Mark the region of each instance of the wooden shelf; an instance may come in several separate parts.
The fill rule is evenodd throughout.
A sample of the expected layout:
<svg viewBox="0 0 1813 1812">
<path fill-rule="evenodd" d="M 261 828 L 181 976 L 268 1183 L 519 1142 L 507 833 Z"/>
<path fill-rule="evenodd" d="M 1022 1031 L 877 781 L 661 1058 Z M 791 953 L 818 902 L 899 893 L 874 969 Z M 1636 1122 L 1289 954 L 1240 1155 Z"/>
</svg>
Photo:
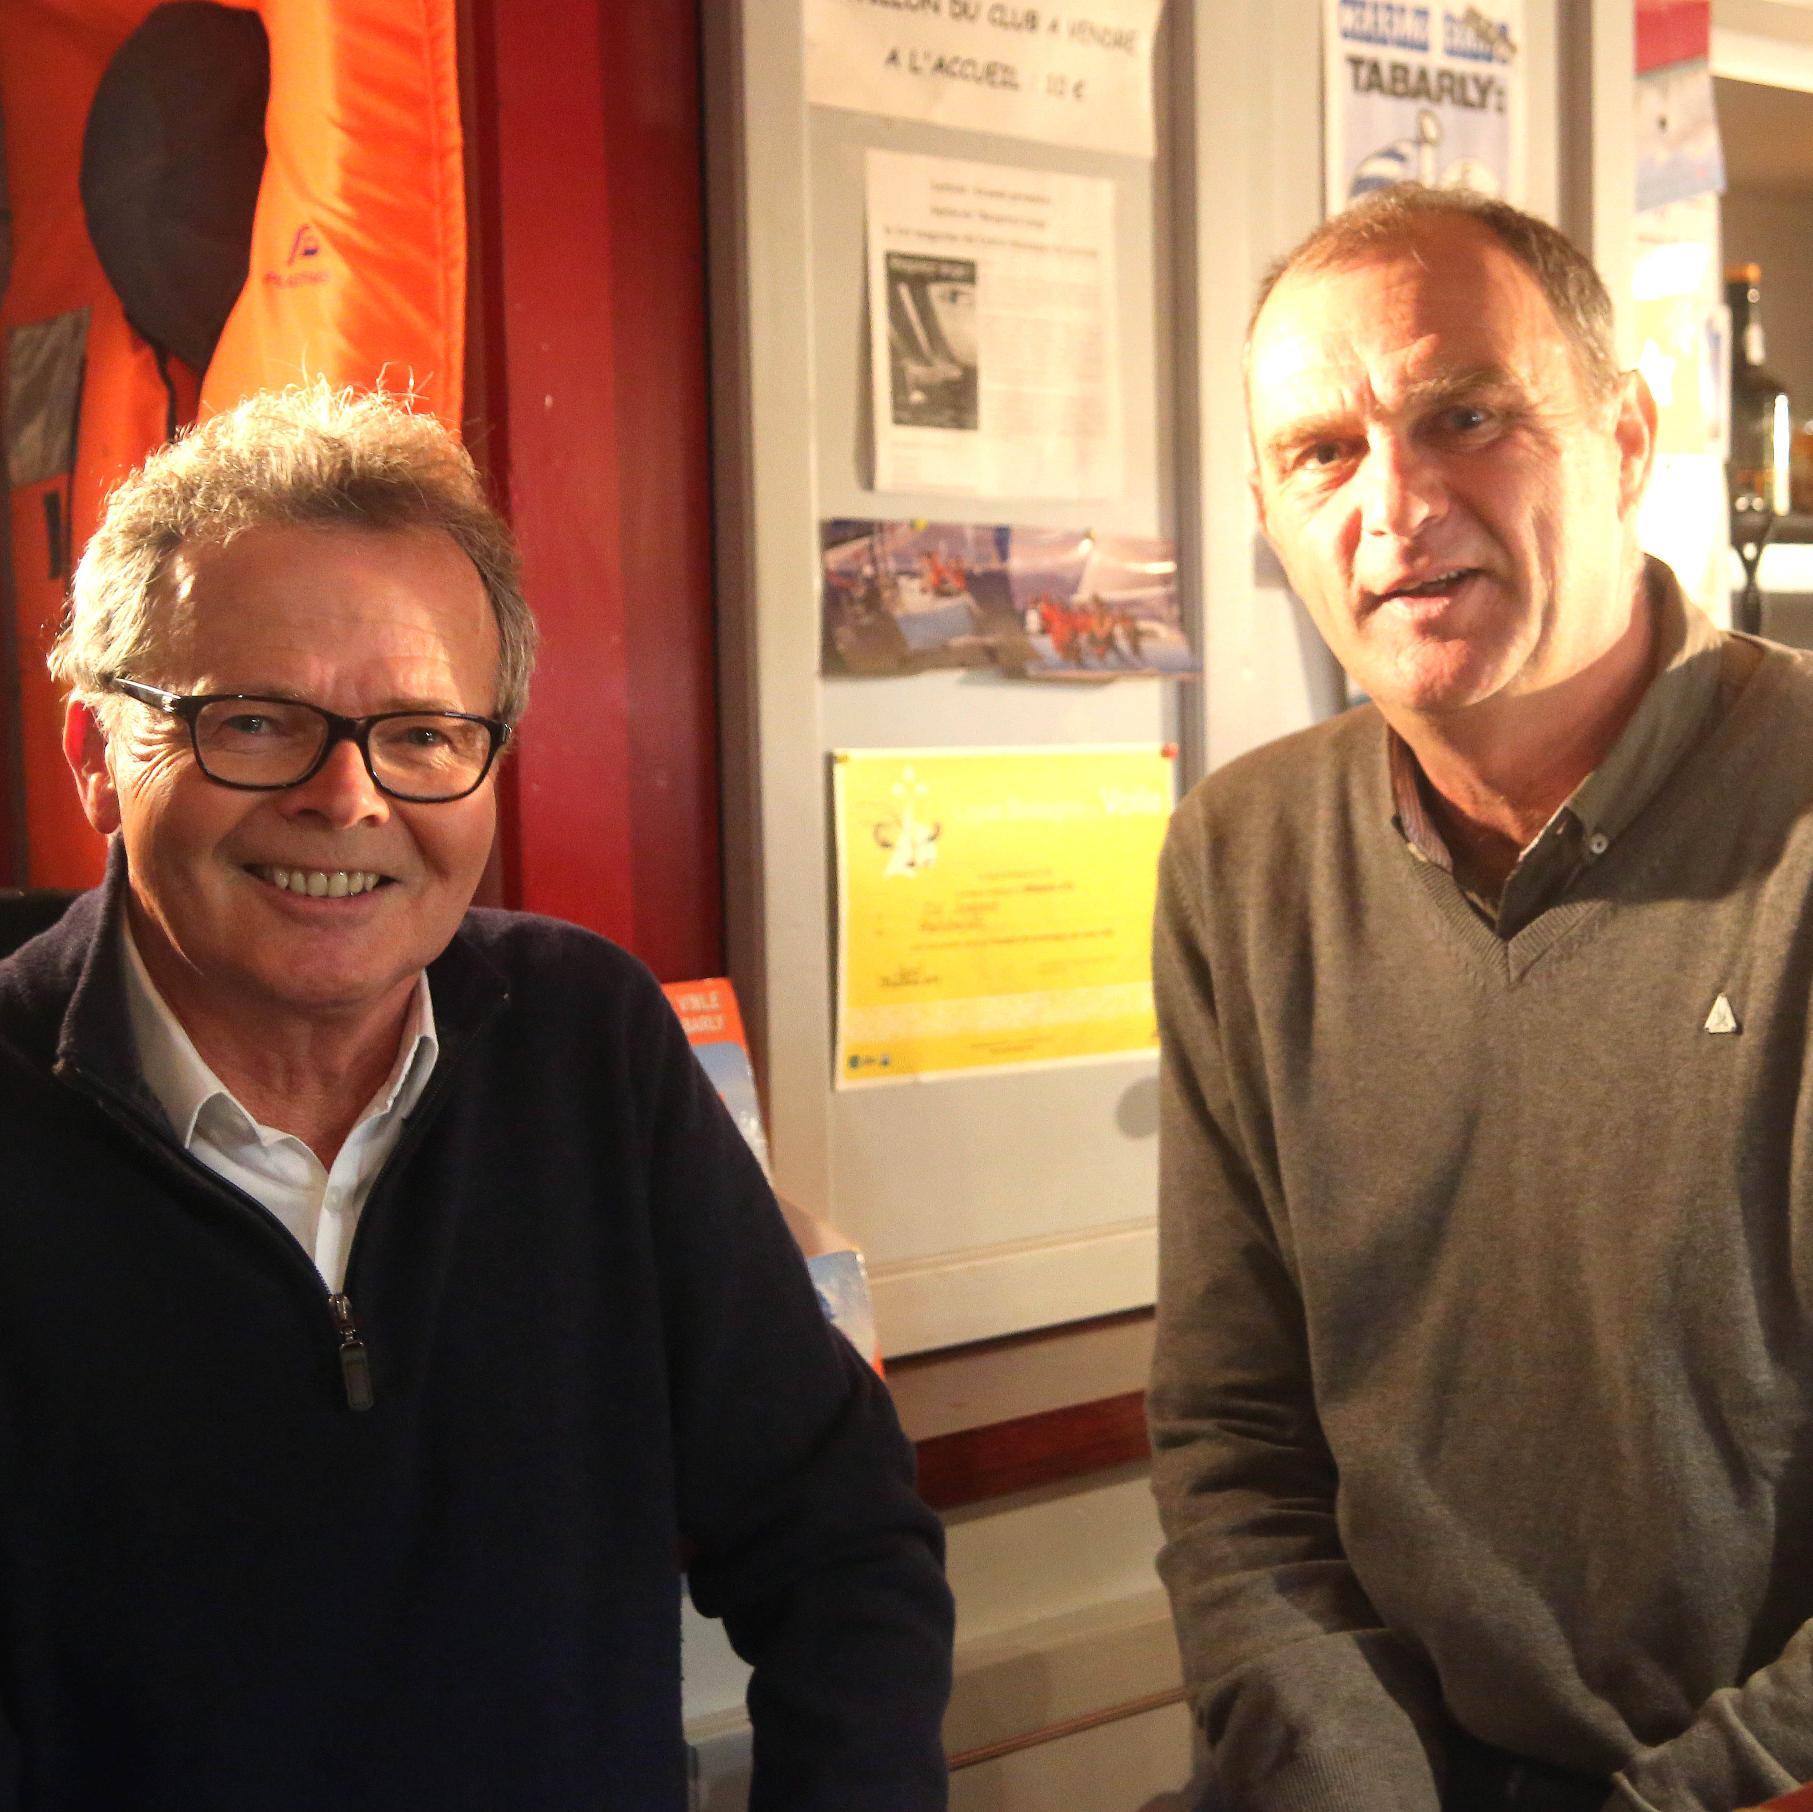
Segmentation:
<svg viewBox="0 0 1813 1812">
<path fill-rule="evenodd" d="M 935 1508 L 949 1509 L 1142 1461 L 1148 1455 L 1142 1395 L 1151 1360 L 1154 1317 L 1146 1309 L 891 1362 L 887 1374 L 904 1427 L 918 1447 L 921 1492 Z"/>
<path fill-rule="evenodd" d="M 1142 1390 L 921 1441 L 917 1446 L 920 1494 L 933 1509 L 946 1510 L 1109 1470 L 1149 1457 Z"/>
</svg>

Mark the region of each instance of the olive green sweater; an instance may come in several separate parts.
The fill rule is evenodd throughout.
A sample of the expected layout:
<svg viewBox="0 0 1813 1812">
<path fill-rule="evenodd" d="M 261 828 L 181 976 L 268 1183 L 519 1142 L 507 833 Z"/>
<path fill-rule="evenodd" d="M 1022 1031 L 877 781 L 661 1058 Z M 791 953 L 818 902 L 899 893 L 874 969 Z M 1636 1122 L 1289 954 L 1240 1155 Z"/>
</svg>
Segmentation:
<svg viewBox="0 0 1813 1812">
<path fill-rule="evenodd" d="M 1694 657 L 1717 665 L 1703 719 L 1622 826 L 1543 910 L 1502 939 L 1395 827 L 1384 723 L 1370 706 L 1246 757 L 1208 779 L 1178 809 L 1162 878 L 1155 971 L 1164 1039 L 1160 1322 L 1151 1403 L 1166 1579 L 1223 1800 L 1241 1812 L 1435 1812 L 1446 1719 L 1507 1750 L 1616 1783 L 1612 1805 L 1666 1812 L 1732 1812 L 1813 1775 L 1813 1072 L 1807 1060 L 1813 964 L 1813 664 L 1733 637 Z"/>
</svg>

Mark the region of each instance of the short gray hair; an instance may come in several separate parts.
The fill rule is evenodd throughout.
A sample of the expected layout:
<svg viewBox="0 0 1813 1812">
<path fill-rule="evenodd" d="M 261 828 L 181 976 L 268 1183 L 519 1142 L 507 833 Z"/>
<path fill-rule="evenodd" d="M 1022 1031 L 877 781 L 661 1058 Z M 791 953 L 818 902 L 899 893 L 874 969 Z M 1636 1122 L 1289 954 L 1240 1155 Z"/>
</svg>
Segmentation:
<svg viewBox="0 0 1813 1812">
<path fill-rule="evenodd" d="M 1297 272 L 1336 270 L 1360 265 L 1379 252 L 1401 249 L 1425 222 L 1458 219 L 1472 222 L 1502 245 L 1528 272 L 1541 291 L 1573 351 L 1577 370 L 1588 392 L 1598 399 L 1610 396 L 1618 381 L 1613 307 L 1608 292 L 1590 260 L 1558 228 L 1501 200 L 1464 189 L 1440 189 L 1414 183 L 1398 183 L 1374 192 L 1325 221 L 1265 273 L 1249 322 L 1248 344 L 1264 306 L 1281 281 Z"/>
<path fill-rule="evenodd" d="M 172 556 L 185 547 L 223 546 L 251 528 L 289 526 L 443 530 L 459 545 L 479 574 L 500 630 L 497 715 L 514 724 L 525 711 L 537 640 L 537 629 L 522 592 L 519 556 L 509 529 L 488 501 L 470 456 L 445 426 L 406 397 L 339 389 L 320 379 L 278 391 L 261 392 L 210 418 L 155 452 L 112 492 L 77 567 L 65 621 L 48 659 L 57 683 L 92 702 L 101 697 L 107 675 L 132 671 L 155 644 L 158 613 Z"/>
</svg>

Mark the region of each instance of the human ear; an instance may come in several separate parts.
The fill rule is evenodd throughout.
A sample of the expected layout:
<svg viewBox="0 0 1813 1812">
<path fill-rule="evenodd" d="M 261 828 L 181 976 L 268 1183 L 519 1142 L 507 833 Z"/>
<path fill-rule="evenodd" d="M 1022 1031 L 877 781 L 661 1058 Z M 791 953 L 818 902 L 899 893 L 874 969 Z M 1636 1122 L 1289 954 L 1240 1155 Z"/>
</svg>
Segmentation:
<svg viewBox="0 0 1813 1812">
<path fill-rule="evenodd" d="M 1620 453 L 1620 513 L 1631 513 L 1641 499 L 1654 462 L 1658 417 L 1657 406 L 1648 384 L 1640 372 L 1632 369 L 1621 378 L 1614 434 Z"/>
<path fill-rule="evenodd" d="M 1258 526 L 1269 542 L 1271 538 L 1267 518 L 1267 514 L 1264 489 L 1260 473 L 1256 461 L 1249 467 L 1248 476 L 1249 490 L 1254 504 Z"/>
<path fill-rule="evenodd" d="M 73 696 L 67 704 L 63 729 L 63 751 L 74 776 L 85 815 L 93 827 L 104 836 L 119 830 L 121 819 L 119 801 L 107 759 L 107 737 L 93 706 Z"/>
</svg>

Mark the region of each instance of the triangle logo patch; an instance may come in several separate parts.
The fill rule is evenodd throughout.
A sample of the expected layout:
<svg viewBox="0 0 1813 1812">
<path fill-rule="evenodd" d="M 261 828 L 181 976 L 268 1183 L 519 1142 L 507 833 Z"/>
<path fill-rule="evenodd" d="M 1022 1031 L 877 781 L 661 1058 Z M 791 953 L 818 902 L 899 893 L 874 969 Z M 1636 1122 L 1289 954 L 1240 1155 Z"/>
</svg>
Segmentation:
<svg viewBox="0 0 1813 1812">
<path fill-rule="evenodd" d="M 1710 1034 L 1736 1034 L 1742 1029 L 1725 994 L 1719 993 L 1704 1023 L 1704 1030 Z"/>
</svg>

